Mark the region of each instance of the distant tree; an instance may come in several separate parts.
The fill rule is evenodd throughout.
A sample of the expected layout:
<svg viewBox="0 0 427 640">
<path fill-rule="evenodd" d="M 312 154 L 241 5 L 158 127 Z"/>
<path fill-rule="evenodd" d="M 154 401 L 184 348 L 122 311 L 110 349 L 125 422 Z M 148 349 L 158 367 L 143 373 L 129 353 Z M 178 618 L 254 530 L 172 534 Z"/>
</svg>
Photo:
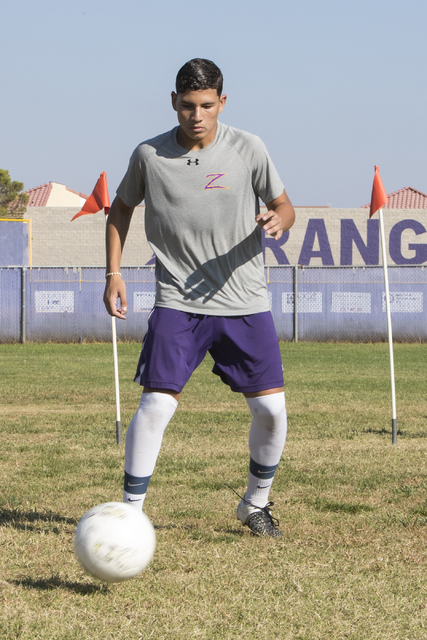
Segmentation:
<svg viewBox="0 0 427 640">
<path fill-rule="evenodd" d="M 17 181 L 11 181 L 9 171 L 0 168 L 0 217 L 21 218 L 26 211 L 26 206 L 29 199 L 28 195 L 22 192 L 24 188 L 24 184 Z"/>
</svg>

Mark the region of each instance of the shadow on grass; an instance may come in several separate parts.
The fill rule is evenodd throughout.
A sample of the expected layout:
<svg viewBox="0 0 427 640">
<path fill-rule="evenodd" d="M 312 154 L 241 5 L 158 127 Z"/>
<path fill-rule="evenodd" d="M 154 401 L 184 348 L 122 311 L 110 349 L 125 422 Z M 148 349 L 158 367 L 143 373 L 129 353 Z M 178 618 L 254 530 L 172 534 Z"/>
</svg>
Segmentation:
<svg viewBox="0 0 427 640">
<path fill-rule="evenodd" d="M 191 540 L 218 543 L 222 542 L 231 543 L 235 542 L 248 534 L 248 530 L 246 530 L 242 527 L 232 527 L 228 526 L 223 529 L 222 528 L 214 527 L 211 531 L 210 527 L 206 528 L 198 523 L 193 524 L 180 521 L 177 525 L 176 523 L 171 523 L 163 525 L 153 525 L 156 532 L 174 530 L 184 532 Z"/>
<path fill-rule="evenodd" d="M 375 510 L 370 506 L 358 503 L 353 503 L 337 502 L 325 499 L 320 498 L 316 498 L 314 501 L 310 501 L 313 505 L 315 509 L 320 511 L 329 512 L 353 514 L 358 514 L 362 512 L 371 512 Z"/>
<path fill-rule="evenodd" d="M 95 584 L 88 584 L 64 580 L 57 576 L 50 576 L 52 577 L 35 579 L 28 577 L 8 581 L 16 586 L 21 586 L 28 589 L 33 589 L 47 591 L 57 589 L 66 589 L 81 594 L 106 593 L 109 591 L 108 586 L 104 584 L 97 585 Z"/>
<path fill-rule="evenodd" d="M 397 432 L 397 436 L 408 439 L 427 438 L 427 431 L 423 432 L 415 432 L 413 433 L 398 429 Z M 392 434 L 391 430 L 383 428 L 379 429 L 368 428 L 363 430 L 363 433 L 378 435 L 383 435 L 387 436 L 391 438 Z"/>
<path fill-rule="evenodd" d="M 0 508 L 0 526 L 10 526 L 15 529 L 20 530 L 31 530 L 35 531 L 40 530 L 40 523 L 53 523 L 70 525 L 75 526 L 79 520 L 51 512 L 23 511 L 16 509 L 10 509 Z M 56 533 L 60 531 L 59 527 L 53 527 L 52 531 Z"/>
<path fill-rule="evenodd" d="M 391 431 L 388 431 L 390 430 L 384 428 L 380 429 L 374 429 L 370 427 L 365 429 L 364 428 L 363 433 L 365 433 L 379 435 L 384 435 L 391 436 Z"/>
<path fill-rule="evenodd" d="M 244 528 L 243 526 L 239 525 L 240 526 L 233 527 L 229 526 L 224 528 L 225 529 L 214 528 L 215 532 L 220 534 L 237 536 L 238 537 L 242 537 L 247 534 L 249 530 Z"/>
</svg>

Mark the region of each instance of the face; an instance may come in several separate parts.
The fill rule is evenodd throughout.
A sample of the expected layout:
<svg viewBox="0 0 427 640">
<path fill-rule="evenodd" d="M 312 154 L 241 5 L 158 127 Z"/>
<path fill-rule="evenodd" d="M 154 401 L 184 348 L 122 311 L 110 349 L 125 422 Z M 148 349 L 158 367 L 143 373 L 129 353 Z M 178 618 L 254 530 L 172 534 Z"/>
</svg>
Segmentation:
<svg viewBox="0 0 427 640">
<path fill-rule="evenodd" d="M 226 99 L 226 95 L 218 96 L 216 89 L 208 89 L 204 90 L 188 91 L 184 93 L 172 93 L 172 105 L 178 116 L 179 127 L 177 138 L 180 145 L 189 150 L 194 150 L 201 149 L 209 145 L 215 138 L 217 127 L 217 120 L 225 105 Z"/>
</svg>

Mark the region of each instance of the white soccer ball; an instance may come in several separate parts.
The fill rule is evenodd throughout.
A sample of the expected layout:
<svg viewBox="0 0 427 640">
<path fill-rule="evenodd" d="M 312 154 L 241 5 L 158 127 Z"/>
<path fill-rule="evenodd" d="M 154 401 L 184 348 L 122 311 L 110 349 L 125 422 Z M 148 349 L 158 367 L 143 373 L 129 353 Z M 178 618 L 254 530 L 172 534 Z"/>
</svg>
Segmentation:
<svg viewBox="0 0 427 640">
<path fill-rule="evenodd" d="M 84 514 L 78 524 L 75 534 L 75 551 L 78 559 L 88 573 L 102 581 L 111 583 L 124 581 L 133 578 L 145 569 L 153 557 L 156 544 L 156 538 L 154 529 L 149 519 L 144 513 L 125 503 L 117 502 L 109 502 L 94 507 Z"/>
</svg>

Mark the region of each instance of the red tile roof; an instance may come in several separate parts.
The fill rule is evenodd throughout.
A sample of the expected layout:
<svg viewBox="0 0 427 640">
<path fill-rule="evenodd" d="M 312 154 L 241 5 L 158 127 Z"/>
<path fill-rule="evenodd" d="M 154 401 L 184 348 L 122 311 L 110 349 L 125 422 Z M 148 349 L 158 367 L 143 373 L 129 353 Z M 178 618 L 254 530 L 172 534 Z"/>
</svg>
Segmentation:
<svg viewBox="0 0 427 640">
<path fill-rule="evenodd" d="M 52 183 L 47 183 L 40 186 L 30 189 L 24 192 L 29 195 L 28 207 L 42 207 L 46 206 L 53 186 Z"/>
<path fill-rule="evenodd" d="M 25 193 L 29 195 L 28 207 L 43 207 L 48 206 L 48 201 L 53 188 L 53 181 L 34 188 L 25 191 Z M 87 195 L 76 191 L 65 186 L 66 185 L 60 185 L 65 187 L 66 191 L 73 193 L 84 199 L 88 199 Z"/>
<path fill-rule="evenodd" d="M 427 195 L 417 190 L 410 187 L 406 187 L 390 194 L 388 194 L 389 202 L 383 206 L 384 208 L 397 209 L 427 209 Z M 360 208 L 369 208 L 371 204 L 366 204 Z"/>
</svg>

